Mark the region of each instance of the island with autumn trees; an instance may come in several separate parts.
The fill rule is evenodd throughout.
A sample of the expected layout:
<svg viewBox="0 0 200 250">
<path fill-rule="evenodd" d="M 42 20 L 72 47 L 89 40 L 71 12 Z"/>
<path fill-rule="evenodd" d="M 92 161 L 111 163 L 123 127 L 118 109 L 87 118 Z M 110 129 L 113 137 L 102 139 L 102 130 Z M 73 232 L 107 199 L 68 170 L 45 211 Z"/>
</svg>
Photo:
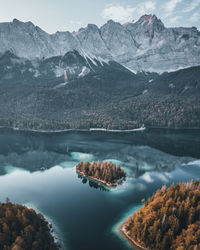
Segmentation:
<svg viewBox="0 0 200 250">
<path fill-rule="evenodd" d="M 111 187 L 115 187 L 119 184 L 122 184 L 126 177 L 126 172 L 125 174 L 124 169 L 119 166 L 117 166 L 110 161 L 110 162 L 103 161 L 103 162 L 98 161 L 96 162 L 92 161 L 91 163 L 87 161 L 83 162 L 81 161 L 76 167 L 76 172 L 80 175 L 89 179 L 92 180 L 96 181 L 106 186 Z"/>
<path fill-rule="evenodd" d="M 169 249 L 174 250 L 200 250 L 200 184 L 197 180 L 193 182 L 191 181 L 187 183 L 179 183 L 175 185 L 171 185 L 168 189 L 165 185 L 160 189 L 151 197 L 147 201 L 144 206 L 127 219 L 119 228 L 121 233 L 128 241 L 132 243 L 135 248 L 144 250 L 150 249 L 165 250 Z"/>
<path fill-rule="evenodd" d="M 31 250 L 58 250 L 59 246 L 55 242 L 50 229 L 49 224 L 42 215 L 35 212 L 34 210 L 21 205 L 11 203 L 9 200 L 5 203 L 1 203 L 0 206 L 0 249 L 5 250 L 26 250 L 24 249 Z"/>
</svg>

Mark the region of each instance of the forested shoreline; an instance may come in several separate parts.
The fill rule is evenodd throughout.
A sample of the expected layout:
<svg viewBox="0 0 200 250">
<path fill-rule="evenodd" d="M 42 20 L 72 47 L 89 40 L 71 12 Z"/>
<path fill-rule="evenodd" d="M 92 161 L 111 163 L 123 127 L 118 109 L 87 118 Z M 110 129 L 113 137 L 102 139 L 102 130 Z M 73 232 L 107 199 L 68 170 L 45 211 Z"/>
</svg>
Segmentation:
<svg viewBox="0 0 200 250">
<path fill-rule="evenodd" d="M 7 199 L 7 203 L 1 203 L 0 206 L 0 249 L 5 250 L 22 250 L 26 249 L 31 250 L 58 250 L 59 246 L 55 242 L 53 237 L 52 237 L 48 223 L 41 213 L 36 213 L 33 209 L 17 204 L 13 204 Z"/>
<path fill-rule="evenodd" d="M 155 97 L 146 95 L 145 98 L 141 96 L 136 98 L 132 98 L 115 103 L 108 103 L 104 106 L 99 105 L 92 108 L 84 107 L 73 109 L 75 108 L 68 109 L 64 111 L 58 108 L 58 112 L 52 112 L 51 110 L 47 110 L 47 112 L 40 115 L 30 114 L 32 113 L 21 114 L 13 113 L 13 114 L 1 112 L 0 119 L 0 127 L 18 128 L 24 130 L 46 130 L 44 131 L 53 130 L 82 129 L 98 128 L 122 130 L 128 130 L 140 128 L 144 124 L 145 127 L 150 128 L 158 127 L 156 128 L 181 129 L 196 129 L 200 128 L 200 111 L 199 107 L 200 103 L 197 97 L 183 99 L 175 96 L 165 96 Z"/>
<path fill-rule="evenodd" d="M 124 236 L 134 244 L 138 245 L 139 249 L 156 249 L 165 250 L 169 249 L 173 250 L 177 249 L 180 250 L 191 249 L 196 250 L 200 248 L 200 216 L 199 218 L 200 210 L 200 185 L 199 181 L 185 183 L 178 183 L 175 185 L 171 185 L 168 189 L 165 185 L 148 199 L 144 206 L 126 220 L 120 228 L 120 230 Z"/>
<path fill-rule="evenodd" d="M 111 162 L 107 163 L 106 161 L 100 162 L 101 161 L 94 162 L 94 161 L 90 163 L 88 161 L 84 162 L 81 161 L 76 167 L 76 172 L 81 175 L 100 182 L 101 183 L 108 186 L 113 187 L 117 186 L 117 185 L 122 183 L 125 180 L 126 176 L 126 175 L 123 168 L 120 168 L 120 166 L 117 166 Z"/>
</svg>

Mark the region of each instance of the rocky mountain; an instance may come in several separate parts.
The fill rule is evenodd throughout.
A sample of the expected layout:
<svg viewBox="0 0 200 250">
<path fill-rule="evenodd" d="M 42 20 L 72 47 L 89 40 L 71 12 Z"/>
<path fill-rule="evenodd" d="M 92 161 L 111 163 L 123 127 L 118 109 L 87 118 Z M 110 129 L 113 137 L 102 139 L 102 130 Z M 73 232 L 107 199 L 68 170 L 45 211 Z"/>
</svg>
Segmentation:
<svg viewBox="0 0 200 250">
<path fill-rule="evenodd" d="M 113 73 L 117 70 L 123 75 L 124 72 L 127 75 L 133 75 L 133 73 L 126 68 L 114 61 L 105 62 L 101 60 L 91 58 L 87 55 L 81 55 L 77 50 L 73 50 L 68 52 L 62 56 L 55 56 L 47 58 L 37 59 L 31 60 L 24 58 L 20 58 L 10 51 L 6 51 L 3 55 L 0 56 L 0 84 L 9 84 L 14 82 L 29 84 L 36 82 L 49 87 L 51 83 L 54 88 L 61 87 L 79 79 L 87 75 L 94 76 L 98 79 L 98 74 L 104 75 L 106 78 L 106 72 L 109 71 Z M 59 86 L 55 85 L 60 82 Z"/>
<path fill-rule="evenodd" d="M 77 32 L 57 32 L 51 35 L 45 32 L 30 22 L 24 23 L 15 19 L 12 23 L 0 23 L 0 126 L 34 129 L 44 129 L 89 128 L 93 127 L 98 128 L 128 129 L 137 128 L 144 124 L 148 127 L 200 128 L 200 32 L 195 28 L 166 28 L 162 22 L 154 15 L 144 15 L 137 22 L 133 22 L 122 25 L 111 20 L 99 28 L 95 25 L 89 24 L 86 28 L 82 28 Z"/>
<path fill-rule="evenodd" d="M 57 32 L 54 34 L 49 34 L 44 31 L 30 22 L 25 23 L 15 19 L 10 23 L 0 23 L 0 53 L 3 54 L 7 51 L 11 51 L 14 54 L 19 57 L 33 60 L 58 56 L 63 56 L 68 52 L 74 50 L 78 51 L 81 56 L 106 62 L 111 61 L 115 61 L 129 68 L 133 71 L 148 71 L 155 72 L 174 71 L 181 68 L 185 68 L 200 65 L 200 33 L 195 27 L 189 28 L 166 28 L 162 22 L 154 15 L 144 15 L 136 22 L 132 22 L 122 25 L 111 20 L 99 28 L 96 25 L 90 24 L 85 28 L 81 28 L 78 32 Z"/>
</svg>

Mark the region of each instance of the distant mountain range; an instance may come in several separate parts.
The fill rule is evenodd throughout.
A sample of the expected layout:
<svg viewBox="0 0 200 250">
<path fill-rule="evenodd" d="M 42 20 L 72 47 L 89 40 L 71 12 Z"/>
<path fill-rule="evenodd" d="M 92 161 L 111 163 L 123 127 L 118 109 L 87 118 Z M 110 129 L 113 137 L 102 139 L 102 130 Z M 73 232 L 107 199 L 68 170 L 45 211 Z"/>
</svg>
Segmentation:
<svg viewBox="0 0 200 250">
<path fill-rule="evenodd" d="M 85 56 L 102 61 L 115 61 L 135 72 L 140 71 L 158 72 L 161 73 L 165 71 L 174 71 L 183 68 L 200 65 L 200 33 L 195 27 L 189 28 L 166 28 L 160 19 L 153 15 L 144 15 L 138 21 L 127 23 L 123 25 L 114 21 L 110 20 L 100 28 L 93 24 L 89 24 L 86 28 L 82 28 L 77 32 L 58 32 L 50 35 L 30 22 L 22 22 L 16 19 L 9 23 L 0 23 L 0 53 L 3 54 L 7 51 L 10 51 L 17 56 L 31 60 L 38 58 L 38 59 L 64 55 L 68 52 L 74 50 L 78 51 L 80 55 Z"/>
<path fill-rule="evenodd" d="M 113 21 L 109 21 L 99 29 L 96 25 L 89 25 L 75 33 L 65 32 L 60 32 L 50 35 L 35 26 L 30 22 L 24 23 L 15 19 L 12 23 L 0 23 L 0 126 L 28 129 L 45 130 L 53 130 L 73 128 L 88 128 L 131 129 L 144 125 L 148 127 L 193 128 L 200 128 L 200 32 L 195 28 L 165 28 L 162 22 L 153 15 L 144 15 L 136 22 L 122 25 Z"/>
</svg>

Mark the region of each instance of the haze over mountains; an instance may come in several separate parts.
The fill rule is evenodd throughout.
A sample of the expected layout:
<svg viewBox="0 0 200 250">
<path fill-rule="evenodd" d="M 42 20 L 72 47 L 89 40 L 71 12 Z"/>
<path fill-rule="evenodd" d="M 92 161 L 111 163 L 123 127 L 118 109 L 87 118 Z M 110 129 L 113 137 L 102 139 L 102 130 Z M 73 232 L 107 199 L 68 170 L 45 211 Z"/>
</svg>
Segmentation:
<svg viewBox="0 0 200 250">
<path fill-rule="evenodd" d="M 111 20 L 109 21 L 100 28 L 93 24 L 89 24 L 86 28 L 82 28 L 77 32 L 58 32 L 50 35 L 29 21 L 25 23 L 15 19 L 10 23 L 0 23 L 0 53 L 3 54 L 8 50 L 13 52 L 16 56 L 29 59 L 44 58 L 55 56 L 63 55 L 72 50 L 77 50 L 81 55 L 106 61 L 115 61 L 129 68 L 134 71 L 146 71 L 155 72 L 174 71 L 181 68 L 185 68 L 200 65 L 200 33 L 195 27 L 187 28 L 180 27 L 178 28 L 166 28 L 160 19 L 153 15 L 144 15 L 136 22 L 132 22 L 122 25 Z"/>
</svg>

